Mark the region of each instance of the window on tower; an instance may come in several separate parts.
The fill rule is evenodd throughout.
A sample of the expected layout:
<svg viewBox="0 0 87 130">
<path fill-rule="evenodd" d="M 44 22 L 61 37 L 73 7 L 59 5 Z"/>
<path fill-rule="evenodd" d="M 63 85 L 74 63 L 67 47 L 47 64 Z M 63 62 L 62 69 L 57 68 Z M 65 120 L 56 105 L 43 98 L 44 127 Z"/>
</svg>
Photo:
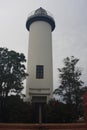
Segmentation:
<svg viewBox="0 0 87 130">
<path fill-rule="evenodd" d="M 42 65 L 37 65 L 36 68 L 36 78 L 39 79 L 43 79 L 44 77 L 44 66 Z"/>
</svg>

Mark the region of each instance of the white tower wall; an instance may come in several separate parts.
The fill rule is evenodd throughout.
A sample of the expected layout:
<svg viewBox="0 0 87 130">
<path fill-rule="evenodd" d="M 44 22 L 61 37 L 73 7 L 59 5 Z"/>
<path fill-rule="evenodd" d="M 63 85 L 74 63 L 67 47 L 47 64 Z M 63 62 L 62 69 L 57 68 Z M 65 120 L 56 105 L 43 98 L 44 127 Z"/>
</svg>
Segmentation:
<svg viewBox="0 0 87 130">
<path fill-rule="evenodd" d="M 37 21 L 33 22 L 30 26 L 29 39 L 28 58 L 28 61 L 27 70 L 28 68 L 27 72 L 29 73 L 29 77 L 27 79 L 26 89 L 26 93 L 27 99 L 32 99 L 32 96 L 47 96 L 47 100 L 49 100 L 50 96 L 52 96 L 53 86 L 53 74 L 52 69 L 53 71 L 52 62 L 52 37 L 51 28 L 50 24 L 44 21 Z M 43 65 L 44 67 L 44 77 L 41 79 L 36 79 L 36 65 Z"/>
<path fill-rule="evenodd" d="M 34 103 L 45 103 L 50 100 L 51 96 L 52 98 L 53 86 L 53 73 L 52 56 L 52 32 L 55 28 L 55 22 L 53 18 L 47 11 L 40 7 L 39 9 L 35 10 L 35 12 L 31 14 L 28 18 L 26 23 L 26 27 L 29 32 L 29 41 L 28 54 L 27 73 L 30 75 L 27 77 L 26 88 L 26 99 L 27 101 L 31 101 Z"/>
</svg>

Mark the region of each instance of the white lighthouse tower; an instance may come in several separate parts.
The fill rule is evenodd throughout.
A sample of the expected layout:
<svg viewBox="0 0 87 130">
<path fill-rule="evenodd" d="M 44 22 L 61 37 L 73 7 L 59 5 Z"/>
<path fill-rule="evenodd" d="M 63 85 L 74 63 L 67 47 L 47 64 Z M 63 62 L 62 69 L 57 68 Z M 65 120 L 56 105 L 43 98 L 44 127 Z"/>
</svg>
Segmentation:
<svg viewBox="0 0 87 130">
<path fill-rule="evenodd" d="M 46 102 L 52 97 L 53 87 L 53 73 L 52 56 L 52 32 L 55 28 L 55 22 L 52 16 L 44 9 L 40 7 L 40 8 L 34 11 L 28 18 L 26 22 L 26 27 L 29 32 L 29 42 L 28 55 L 27 72 L 30 75 L 27 77 L 26 88 L 26 98 L 28 101 L 37 102 L 37 103 L 42 102 Z"/>
</svg>

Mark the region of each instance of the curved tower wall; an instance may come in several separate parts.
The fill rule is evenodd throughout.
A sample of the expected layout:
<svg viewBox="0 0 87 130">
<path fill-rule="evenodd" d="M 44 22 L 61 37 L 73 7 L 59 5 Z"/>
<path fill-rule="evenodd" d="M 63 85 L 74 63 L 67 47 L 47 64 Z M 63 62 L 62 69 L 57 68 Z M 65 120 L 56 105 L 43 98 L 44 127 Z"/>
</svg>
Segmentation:
<svg viewBox="0 0 87 130">
<path fill-rule="evenodd" d="M 52 16 L 50 16 L 48 12 L 42 8 L 40 6 L 40 8 L 36 10 L 33 14 L 29 16 L 26 23 L 26 27 L 29 32 L 29 40 L 28 55 L 27 72 L 28 74 L 29 72 L 29 77 L 27 77 L 26 88 L 26 99 L 27 101 L 31 101 L 35 103 L 44 103 L 48 101 L 52 96 L 53 88 L 53 74 L 52 57 L 52 32 L 55 28 L 55 22 Z"/>
<path fill-rule="evenodd" d="M 27 70 L 28 68 L 27 72 L 29 73 L 29 77 L 27 79 L 26 94 L 28 100 L 29 97 L 31 101 L 32 97 L 33 96 L 47 96 L 47 100 L 49 100 L 50 96 L 52 96 L 53 86 L 53 74 L 52 69 L 53 71 L 52 60 L 52 36 L 50 23 L 49 25 L 47 22 L 41 21 L 35 21 L 37 22 L 33 22 L 30 26 L 29 40 L 28 57 L 28 63 Z M 37 79 L 36 76 L 36 65 L 43 65 L 44 69 L 43 75 L 44 75 L 42 79 Z"/>
</svg>

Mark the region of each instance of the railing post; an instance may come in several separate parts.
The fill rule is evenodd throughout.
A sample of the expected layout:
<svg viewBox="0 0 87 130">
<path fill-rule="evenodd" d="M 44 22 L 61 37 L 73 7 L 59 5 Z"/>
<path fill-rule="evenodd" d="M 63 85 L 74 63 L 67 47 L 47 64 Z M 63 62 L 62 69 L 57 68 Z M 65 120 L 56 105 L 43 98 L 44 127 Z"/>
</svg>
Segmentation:
<svg viewBox="0 0 87 130">
<path fill-rule="evenodd" d="M 43 123 L 42 122 L 42 107 L 40 103 L 39 105 L 39 124 Z"/>
<path fill-rule="evenodd" d="M 87 128 L 87 92 L 85 92 L 84 97 L 84 113 L 86 125 Z"/>
</svg>

